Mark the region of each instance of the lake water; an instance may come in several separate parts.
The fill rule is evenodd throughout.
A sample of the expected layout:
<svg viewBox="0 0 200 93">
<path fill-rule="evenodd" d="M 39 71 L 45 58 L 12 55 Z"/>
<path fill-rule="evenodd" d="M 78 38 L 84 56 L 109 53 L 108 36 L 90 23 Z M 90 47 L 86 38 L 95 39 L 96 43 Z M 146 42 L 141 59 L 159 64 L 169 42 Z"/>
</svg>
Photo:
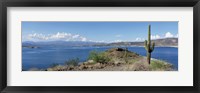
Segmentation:
<svg viewBox="0 0 200 93">
<path fill-rule="evenodd" d="M 54 63 L 63 64 L 66 60 L 74 58 L 79 58 L 83 63 L 88 58 L 89 52 L 93 50 L 100 51 L 104 51 L 113 47 L 48 47 L 44 46 L 46 47 L 34 48 L 36 49 L 26 48 L 22 48 L 22 67 L 25 71 L 26 70 L 30 68 L 46 68 L 50 66 L 50 65 Z M 152 53 L 152 58 L 154 58 L 166 61 L 174 65 L 177 70 L 178 68 L 178 48 L 168 47 L 155 47 L 154 51 Z M 143 48 L 145 47 L 128 47 L 128 50 L 134 52 L 135 52 L 143 56 L 146 56 L 146 50 Z"/>
</svg>

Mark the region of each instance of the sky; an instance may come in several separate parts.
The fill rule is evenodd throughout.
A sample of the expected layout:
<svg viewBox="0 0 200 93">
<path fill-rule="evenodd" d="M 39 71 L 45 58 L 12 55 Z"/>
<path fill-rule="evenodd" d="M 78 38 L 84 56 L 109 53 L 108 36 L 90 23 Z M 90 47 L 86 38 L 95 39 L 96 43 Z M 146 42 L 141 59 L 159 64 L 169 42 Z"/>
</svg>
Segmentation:
<svg viewBox="0 0 200 93">
<path fill-rule="evenodd" d="M 22 22 L 22 41 L 36 41 L 34 42 L 41 41 L 54 41 L 58 40 L 67 41 L 83 41 L 88 42 L 86 41 L 97 42 L 108 42 L 137 41 L 143 41 L 147 39 L 148 31 L 148 25 L 151 25 L 151 39 L 169 38 L 174 37 L 178 37 L 178 22 L 33 22 L 25 21 L 27 22 Z"/>
</svg>

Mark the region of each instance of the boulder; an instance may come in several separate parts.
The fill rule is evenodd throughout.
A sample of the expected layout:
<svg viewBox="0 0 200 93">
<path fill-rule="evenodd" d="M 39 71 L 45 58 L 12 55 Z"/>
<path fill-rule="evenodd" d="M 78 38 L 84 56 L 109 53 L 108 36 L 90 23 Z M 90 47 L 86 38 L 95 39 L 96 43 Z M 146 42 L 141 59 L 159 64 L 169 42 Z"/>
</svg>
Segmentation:
<svg viewBox="0 0 200 93">
<path fill-rule="evenodd" d="M 93 63 L 95 61 L 93 60 L 88 60 L 88 63 Z"/>
<path fill-rule="evenodd" d="M 92 66 L 90 65 L 88 65 L 87 68 L 92 68 Z"/>
<path fill-rule="evenodd" d="M 83 65 L 88 65 L 94 63 L 94 61 L 92 60 L 88 60 L 87 62 L 83 62 Z"/>
<path fill-rule="evenodd" d="M 74 66 L 69 66 L 68 65 L 67 70 L 73 70 L 74 68 Z"/>
<path fill-rule="evenodd" d="M 85 66 L 82 64 L 78 67 L 79 70 L 83 70 Z"/>
<path fill-rule="evenodd" d="M 47 68 L 47 71 L 53 71 L 53 69 L 51 68 Z"/>
<path fill-rule="evenodd" d="M 101 64 L 100 63 L 96 63 L 93 67 L 96 69 L 100 69 L 101 68 Z"/>
</svg>

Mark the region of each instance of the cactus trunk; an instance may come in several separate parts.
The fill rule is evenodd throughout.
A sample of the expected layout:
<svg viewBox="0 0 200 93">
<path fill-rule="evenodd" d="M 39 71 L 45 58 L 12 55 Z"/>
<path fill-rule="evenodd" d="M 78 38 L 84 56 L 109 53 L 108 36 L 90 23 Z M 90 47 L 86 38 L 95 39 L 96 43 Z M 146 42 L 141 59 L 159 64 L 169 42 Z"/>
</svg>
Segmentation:
<svg viewBox="0 0 200 93">
<path fill-rule="evenodd" d="M 154 41 L 151 46 L 151 25 L 149 25 L 148 28 L 148 40 L 145 40 L 145 48 L 147 52 L 147 61 L 149 65 L 151 62 L 151 52 L 153 52 L 155 44 Z"/>
<path fill-rule="evenodd" d="M 126 64 L 128 62 L 127 59 L 127 54 L 128 48 L 126 46 L 125 51 L 124 57 Z"/>
<path fill-rule="evenodd" d="M 149 65 L 151 61 L 151 53 L 147 52 L 147 61 Z"/>
</svg>

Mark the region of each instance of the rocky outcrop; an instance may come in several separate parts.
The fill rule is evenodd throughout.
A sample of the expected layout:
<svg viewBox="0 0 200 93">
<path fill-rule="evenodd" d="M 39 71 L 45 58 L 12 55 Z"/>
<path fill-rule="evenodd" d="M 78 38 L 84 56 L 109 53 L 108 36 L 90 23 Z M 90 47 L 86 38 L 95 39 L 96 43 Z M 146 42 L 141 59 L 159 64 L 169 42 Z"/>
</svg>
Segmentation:
<svg viewBox="0 0 200 93">
<path fill-rule="evenodd" d="M 78 64 L 80 65 L 75 66 L 69 65 L 70 66 L 64 65 L 58 65 L 47 69 L 47 71 L 151 71 L 151 70 L 155 71 L 159 70 L 160 71 L 173 70 L 173 65 L 170 64 L 163 61 L 153 59 L 152 62 L 153 63 L 149 65 L 146 61 L 146 57 L 141 56 L 136 53 L 129 51 L 127 50 L 129 49 L 117 48 L 113 48 L 104 52 L 104 55 L 108 56 L 111 60 L 108 61 L 110 62 L 96 62 L 93 60 L 89 60 L 85 62 Z"/>
</svg>

